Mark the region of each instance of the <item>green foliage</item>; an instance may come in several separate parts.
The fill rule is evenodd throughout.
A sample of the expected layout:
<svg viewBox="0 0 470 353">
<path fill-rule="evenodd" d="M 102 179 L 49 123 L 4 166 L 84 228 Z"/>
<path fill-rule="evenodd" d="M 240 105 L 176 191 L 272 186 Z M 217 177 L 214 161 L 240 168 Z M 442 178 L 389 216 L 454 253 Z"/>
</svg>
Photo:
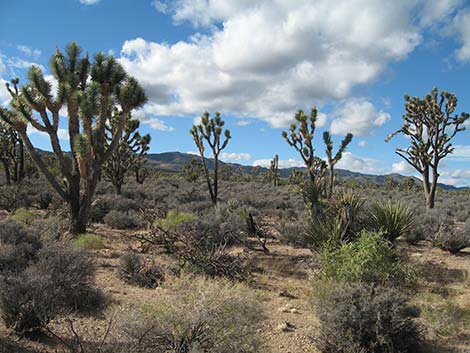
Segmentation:
<svg viewBox="0 0 470 353">
<path fill-rule="evenodd" d="M 105 248 L 104 242 L 102 237 L 98 235 L 85 233 L 86 234 L 81 234 L 77 235 L 73 241 L 73 246 L 77 248 L 83 248 L 89 250 L 99 250 Z"/>
<path fill-rule="evenodd" d="M 320 335 L 318 342 L 319 347 L 323 353 L 357 353 L 361 352 L 376 353 L 415 353 L 418 349 L 421 336 L 421 331 L 414 320 L 419 314 L 419 309 L 407 303 L 407 299 L 398 290 L 361 284 L 350 286 L 338 286 L 333 290 L 329 289 L 329 293 L 316 306 L 316 311 L 321 324 Z"/>
<path fill-rule="evenodd" d="M 390 242 L 394 242 L 396 238 L 408 234 L 413 230 L 414 224 L 413 214 L 407 206 L 399 202 L 393 203 L 388 200 L 385 204 L 379 203 L 373 203 L 370 209 L 370 214 L 369 218 L 372 229 L 383 232 L 383 233 Z"/>
<path fill-rule="evenodd" d="M 195 182 L 202 176 L 204 172 L 202 163 L 196 159 L 192 158 L 191 161 L 184 165 L 182 173 L 186 181 L 191 182 Z"/>
<path fill-rule="evenodd" d="M 180 212 L 176 210 L 169 210 L 166 216 L 166 218 L 162 219 L 156 220 L 156 225 L 162 228 L 167 231 L 173 230 L 177 226 L 185 222 L 189 222 L 194 220 L 194 216 L 192 214 L 184 212 Z"/>
<path fill-rule="evenodd" d="M 217 281 L 196 277 L 183 276 L 166 282 L 163 286 L 155 295 L 155 300 L 147 303 L 139 310 L 125 310 L 120 320 L 125 339 L 121 340 L 114 348 L 116 352 L 142 351 L 173 352 L 204 352 L 211 353 L 258 352 L 262 351 L 256 332 L 263 317 L 259 299 L 253 291 L 239 284 L 233 284 L 224 280 Z"/>
<path fill-rule="evenodd" d="M 326 146 L 326 153 L 329 170 L 329 183 L 328 196 L 330 199 L 333 195 L 334 183 L 335 176 L 334 171 L 334 166 L 338 163 L 347 147 L 353 139 L 353 135 L 349 132 L 342 141 L 340 147 L 335 155 L 333 157 L 333 143 L 329 131 L 324 131 L 323 135 L 323 139 Z"/>
<path fill-rule="evenodd" d="M 24 208 L 20 208 L 16 210 L 15 211 L 12 216 L 12 219 L 17 222 L 22 223 L 29 225 L 31 225 L 34 221 L 36 217 L 36 215 L 30 210 Z"/>
<path fill-rule="evenodd" d="M 338 248 L 335 244 L 331 245 L 327 244 L 321 251 L 321 277 L 327 279 L 342 282 L 364 282 L 384 285 L 388 284 L 403 285 L 409 285 L 413 283 L 414 279 L 414 273 L 399 261 L 391 245 L 384 237 L 381 233 L 363 231 L 356 240 L 350 243 L 344 243 Z"/>
</svg>

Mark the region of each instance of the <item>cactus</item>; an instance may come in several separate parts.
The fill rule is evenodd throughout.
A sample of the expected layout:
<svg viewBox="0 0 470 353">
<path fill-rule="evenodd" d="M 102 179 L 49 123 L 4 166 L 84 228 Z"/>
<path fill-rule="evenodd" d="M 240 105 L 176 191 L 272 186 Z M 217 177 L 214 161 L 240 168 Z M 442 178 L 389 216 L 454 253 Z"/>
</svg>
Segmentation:
<svg viewBox="0 0 470 353">
<path fill-rule="evenodd" d="M 323 138 L 326 146 L 326 150 L 327 160 L 329 168 L 329 173 L 328 198 L 332 198 L 334 186 L 335 176 L 334 171 L 334 167 L 339 161 L 342 157 L 343 152 L 345 151 L 348 145 L 352 141 L 353 135 L 349 132 L 342 141 L 339 149 L 333 157 L 332 149 L 333 151 L 333 143 L 329 132 L 325 131 L 323 134 Z"/>
<path fill-rule="evenodd" d="M 19 134 L 31 158 L 39 171 L 63 200 L 68 203 L 71 216 L 71 229 L 73 233 L 85 233 L 92 200 L 101 172 L 102 165 L 107 161 L 118 147 L 127 118 L 132 110 L 141 106 L 146 102 L 145 92 L 134 78 L 128 76 L 123 68 L 114 57 L 99 53 L 94 56 L 94 60 L 90 61 L 88 55 L 82 56 L 80 47 L 75 43 L 70 43 L 64 55 L 58 48 L 50 60 L 52 74 L 58 82 L 57 97 L 52 93 L 52 85 L 45 77 L 39 66 L 32 66 L 28 73 L 29 83 L 18 88 L 19 80 L 12 80 L 11 85 L 7 83 L 7 88 L 12 97 L 10 109 L 0 108 L 0 119 Z M 33 145 L 27 133 L 28 124 L 48 135 L 62 178 L 57 178 L 46 165 L 44 158 Z M 63 153 L 58 134 L 61 108 L 66 108 L 71 154 Z M 111 135 L 110 143 L 106 143 L 106 127 L 113 115 L 117 121 Z"/>
<path fill-rule="evenodd" d="M 218 200 L 218 177 L 219 157 L 220 153 L 227 145 L 231 137 L 230 132 L 227 128 L 223 133 L 224 120 L 222 120 L 219 112 L 215 112 L 215 118 L 210 118 L 209 112 L 205 112 L 201 118 L 201 123 L 193 126 L 190 132 L 199 151 L 201 158 L 204 173 L 211 199 L 214 205 L 216 205 Z M 211 179 L 204 154 L 205 151 L 204 142 L 205 140 L 211 149 L 214 161 L 213 179 L 211 182 Z M 224 141 L 220 140 L 222 136 L 224 136 Z"/>
<path fill-rule="evenodd" d="M 469 119 L 470 115 L 464 112 L 459 115 L 453 115 L 457 104 L 457 98 L 454 94 L 444 91 L 439 94 L 438 89 L 434 88 L 431 93 L 427 94 L 424 98 L 405 96 L 405 108 L 406 112 L 403 116 L 403 124 L 400 129 L 388 135 L 385 141 L 387 142 L 397 134 L 401 134 L 410 139 L 410 146 L 405 149 L 399 148 L 394 151 L 417 171 L 422 175 L 423 185 L 427 209 L 434 208 L 439 172 L 439 165 L 441 160 L 455 151 L 451 142 L 456 134 L 466 129 L 464 125 Z"/>
</svg>

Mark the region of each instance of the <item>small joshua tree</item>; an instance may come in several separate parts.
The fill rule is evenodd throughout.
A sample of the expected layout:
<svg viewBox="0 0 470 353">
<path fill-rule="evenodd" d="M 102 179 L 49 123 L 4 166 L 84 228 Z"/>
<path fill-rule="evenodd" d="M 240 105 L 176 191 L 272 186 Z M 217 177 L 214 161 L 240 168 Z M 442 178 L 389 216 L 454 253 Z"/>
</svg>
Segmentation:
<svg viewBox="0 0 470 353">
<path fill-rule="evenodd" d="M 313 146 L 313 142 L 317 115 L 317 109 L 313 107 L 309 117 L 300 109 L 295 115 L 296 123 L 291 124 L 289 135 L 287 131 L 282 131 L 282 135 L 288 144 L 298 151 L 307 168 L 307 172 L 313 185 L 314 184 L 319 181 L 324 174 L 326 167 L 325 162 L 319 158 L 315 156 L 315 150 Z"/>
<path fill-rule="evenodd" d="M 329 170 L 329 181 L 328 198 L 331 198 L 333 194 L 335 174 L 334 173 L 334 167 L 336 164 L 342 157 L 343 152 L 344 152 L 351 141 L 352 141 L 353 135 L 349 132 L 342 141 L 339 149 L 333 157 L 333 143 L 329 132 L 325 131 L 323 134 L 323 138 L 326 146 L 326 151 L 327 159 Z"/>
<path fill-rule="evenodd" d="M 190 132 L 199 151 L 201 158 L 206 181 L 213 204 L 216 205 L 218 196 L 218 166 L 220 152 L 227 146 L 228 142 L 231 137 L 230 131 L 226 129 L 223 133 L 224 120 L 222 120 L 219 112 L 216 113 L 214 118 L 210 118 L 209 113 L 205 112 L 201 118 L 201 123 L 193 126 Z M 204 155 L 205 150 L 204 145 L 204 141 L 206 141 L 212 151 L 214 162 L 214 168 L 212 182 Z M 225 136 L 222 142 L 222 136 Z"/>
<path fill-rule="evenodd" d="M 133 119 L 129 116 L 127 119 L 125 126 L 121 134 L 122 136 L 118 146 L 108 161 L 104 164 L 103 173 L 105 179 L 112 183 L 116 190 L 116 194 L 121 194 L 123 184 L 127 175 L 132 171 L 137 170 L 142 167 L 142 163 L 149 148 L 149 144 L 151 139 L 150 135 L 141 136 L 138 131 L 140 124 L 139 120 Z M 113 117 L 107 127 L 108 134 L 107 137 L 108 144 L 112 141 L 112 131 L 116 128 L 115 126 L 120 120 Z"/>
<path fill-rule="evenodd" d="M 454 150 L 451 141 L 457 133 L 465 130 L 464 124 L 469 118 L 469 114 L 465 113 L 458 115 L 453 115 L 457 104 L 457 98 L 454 94 L 444 91 L 439 94 L 436 87 L 429 93 L 424 98 L 405 96 L 405 108 L 406 112 L 403 116 L 404 123 L 400 129 L 386 137 L 386 141 L 401 133 L 410 139 L 410 146 L 405 149 L 399 148 L 395 152 L 422 175 L 427 208 L 430 209 L 434 208 L 435 198 L 439 174 L 439 162 Z"/>
<path fill-rule="evenodd" d="M 17 79 L 12 81 L 13 87 L 6 86 L 12 96 L 11 109 L 0 108 L 0 118 L 18 133 L 36 167 L 62 199 L 69 204 L 71 219 L 71 231 L 76 234 L 85 232 L 92 201 L 101 172 L 102 166 L 111 156 L 118 146 L 128 117 L 132 110 L 138 108 L 146 102 L 144 90 L 134 78 L 128 76 L 122 66 L 111 56 L 99 53 L 94 56 L 94 60 L 90 61 L 88 55 L 82 57 L 80 47 L 75 43 L 71 43 L 64 54 L 57 49 L 50 62 L 51 70 L 58 83 L 56 98 L 52 89 L 52 84 L 46 80 L 40 67 L 32 66 L 28 73 L 29 83 L 19 88 Z M 33 145 L 27 133 L 28 124 L 49 136 L 52 148 L 59 167 L 61 178 L 57 178 L 47 166 L 43 157 Z M 66 109 L 71 155 L 64 153 L 58 136 L 61 107 Z M 117 120 L 111 132 L 112 137 L 110 143 L 106 142 L 106 127 L 112 117 Z"/>
<path fill-rule="evenodd" d="M 270 167 L 268 171 L 270 180 L 273 184 L 273 186 L 277 187 L 279 184 L 279 156 L 276 154 L 273 159 L 270 163 Z"/>
<path fill-rule="evenodd" d="M 196 182 L 203 173 L 203 167 L 201 162 L 195 159 L 191 159 L 191 161 L 190 161 L 184 165 L 182 172 L 182 174 L 186 181 L 193 183 Z"/>
</svg>

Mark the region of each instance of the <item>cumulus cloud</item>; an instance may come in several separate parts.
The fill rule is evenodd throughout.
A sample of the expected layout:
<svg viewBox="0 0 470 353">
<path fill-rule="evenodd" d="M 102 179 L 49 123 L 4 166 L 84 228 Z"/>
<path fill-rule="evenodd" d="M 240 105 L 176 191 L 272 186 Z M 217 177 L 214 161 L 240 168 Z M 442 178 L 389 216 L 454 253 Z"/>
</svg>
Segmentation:
<svg viewBox="0 0 470 353">
<path fill-rule="evenodd" d="M 462 44 L 460 48 L 456 50 L 456 55 L 459 60 L 465 62 L 469 62 L 470 60 L 470 8 L 460 10 L 454 19 L 452 26 L 453 31 L 451 32 L 456 33 L 459 40 Z"/>
<path fill-rule="evenodd" d="M 251 160 L 252 156 L 248 153 L 232 153 L 222 152 L 220 156 L 220 159 L 223 161 L 234 161 L 238 162 Z"/>
<path fill-rule="evenodd" d="M 30 124 L 28 124 L 27 129 L 27 133 L 29 136 L 34 135 L 38 135 L 40 136 L 49 138 L 49 137 L 48 133 L 39 130 L 34 127 Z M 59 128 L 57 132 L 58 138 L 63 141 L 69 141 L 69 135 L 68 130 L 61 128 Z"/>
<path fill-rule="evenodd" d="M 377 174 L 385 172 L 384 168 L 380 167 L 380 161 L 376 160 L 377 159 L 368 158 L 357 156 L 350 152 L 344 152 L 342 158 L 337 164 L 337 168 L 342 169 L 368 174 Z"/>
<path fill-rule="evenodd" d="M 360 147 L 364 148 L 368 146 L 368 145 L 367 141 L 363 140 L 362 140 L 358 142 L 359 147 Z"/>
<path fill-rule="evenodd" d="M 285 169 L 283 168 L 301 167 L 305 167 L 305 165 L 303 161 L 293 159 L 290 159 L 286 160 L 279 160 L 279 168 Z M 258 159 L 253 162 L 253 166 L 259 166 L 268 168 L 270 165 L 272 159 Z"/>
<path fill-rule="evenodd" d="M 394 173 L 405 174 L 409 175 L 410 174 L 415 174 L 416 172 L 416 170 L 406 162 L 405 161 L 402 161 L 392 164 L 392 172 Z"/>
<path fill-rule="evenodd" d="M 11 98 L 11 97 L 5 86 L 7 82 L 7 81 L 1 78 L 0 79 L 0 105 L 7 105 L 9 102 Z"/>
<path fill-rule="evenodd" d="M 462 186 L 470 186 L 470 170 L 460 169 L 455 169 L 453 170 L 445 170 L 441 172 L 441 177 L 439 180 L 439 182 L 450 185 L 457 186 L 457 187 Z"/>
<path fill-rule="evenodd" d="M 420 24 L 424 26 L 434 26 L 439 23 L 448 19 L 451 14 L 462 4 L 463 0 L 443 0 L 435 1 L 430 0 L 426 1 L 422 1 L 422 8 L 420 20 Z"/>
<path fill-rule="evenodd" d="M 153 117 L 148 114 L 147 114 L 145 110 L 138 110 L 133 113 L 133 117 L 137 119 L 143 124 L 147 125 L 151 128 L 158 131 L 172 131 L 176 130 L 172 127 L 166 125 L 165 122 L 157 118 Z"/>
<path fill-rule="evenodd" d="M 368 0 L 338 0 L 333 6 L 329 0 L 320 0 L 313 3 L 309 0 L 290 1 L 280 0 L 242 0 L 238 1 L 178 0 L 174 2 L 158 1 L 158 7 L 171 15 L 176 23 L 187 21 L 198 27 L 211 28 L 205 35 L 195 33 L 190 39 L 172 44 L 155 43 L 139 38 L 126 41 L 122 47 L 120 60 L 128 72 L 137 77 L 145 87 L 150 99 L 151 110 L 158 115 L 190 115 L 203 112 L 220 110 L 236 116 L 257 118 L 268 122 L 274 127 L 286 127 L 293 119 L 293 112 L 300 108 L 309 110 L 312 105 L 320 105 L 332 99 L 343 99 L 351 95 L 353 88 L 374 81 L 393 62 L 405 58 L 421 41 L 420 29 L 413 20 L 417 1 L 399 0 L 387 3 Z"/>
<path fill-rule="evenodd" d="M 337 135 L 342 135 L 350 132 L 357 136 L 369 135 L 372 133 L 373 129 L 381 126 L 391 119 L 390 114 L 378 109 L 369 101 L 362 99 L 352 99 L 347 101 L 333 112 L 333 120 L 330 127 L 331 133 Z"/>
</svg>

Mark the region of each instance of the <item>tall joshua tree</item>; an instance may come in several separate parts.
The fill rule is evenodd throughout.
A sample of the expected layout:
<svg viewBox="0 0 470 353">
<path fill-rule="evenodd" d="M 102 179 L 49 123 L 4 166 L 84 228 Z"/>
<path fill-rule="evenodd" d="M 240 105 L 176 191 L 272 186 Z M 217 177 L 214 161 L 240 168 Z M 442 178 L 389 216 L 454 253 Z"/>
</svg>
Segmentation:
<svg viewBox="0 0 470 353">
<path fill-rule="evenodd" d="M 329 169 L 329 173 L 328 198 L 331 198 L 333 194 L 335 174 L 334 173 L 334 167 L 339 161 L 342 157 L 343 152 L 344 152 L 351 141 L 352 141 L 353 135 L 349 132 L 342 141 L 340 147 L 335 155 L 333 157 L 333 143 L 329 132 L 325 131 L 323 134 L 323 138 L 326 146 L 326 152 L 328 165 Z"/>
<path fill-rule="evenodd" d="M 315 155 L 315 150 L 313 146 L 314 133 L 315 133 L 317 114 L 317 109 L 313 108 L 311 112 L 309 117 L 301 109 L 295 115 L 296 122 L 291 125 L 289 133 L 285 131 L 282 132 L 282 135 L 288 144 L 301 154 L 300 155 L 306 166 L 308 174 L 312 183 L 313 184 L 321 179 L 324 174 L 326 167 L 326 163 Z"/>
<path fill-rule="evenodd" d="M 90 61 L 88 55 L 82 56 L 80 47 L 75 43 L 70 43 L 64 54 L 57 49 L 50 61 L 50 68 L 58 84 L 56 98 L 52 89 L 52 84 L 46 80 L 40 68 L 33 65 L 28 73 L 29 82 L 19 88 L 17 80 L 12 81 L 13 87 L 6 85 L 13 98 L 10 109 L 0 108 L 0 118 L 18 132 L 33 162 L 60 197 L 69 204 L 71 219 L 71 232 L 76 233 L 85 232 L 92 200 L 101 172 L 102 165 L 109 159 L 118 146 L 128 117 L 132 110 L 146 103 L 146 97 L 142 88 L 134 78 L 128 76 L 120 64 L 111 56 L 99 53 L 94 56 L 94 60 Z M 58 179 L 48 168 L 43 158 L 34 147 L 26 131 L 28 124 L 49 136 L 54 155 L 57 160 L 62 178 Z M 59 142 L 58 132 L 61 108 L 65 108 L 67 115 L 68 131 L 72 155 L 65 154 Z M 111 132 L 112 137 L 110 143 L 106 143 L 106 127 L 112 116 L 118 120 Z"/>
<path fill-rule="evenodd" d="M 278 170 L 279 164 L 279 156 L 276 154 L 272 160 L 270 162 L 270 166 L 266 173 L 266 177 L 267 181 L 272 182 L 274 187 L 277 187 L 279 184 L 279 174 Z"/>
<path fill-rule="evenodd" d="M 206 181 L 213 204 L 216 205 L 218 197 L 218 164 L 220 152 L 226 147 L 231 136 L 229 130 L 223 131 L 224 122 L 221 118 L 220 113 L 216 112 L 214 118 L 210 118 L 209 112 L 205 112 L 201 118 L 201 123 L 193 126 L 190 132 L 199 151 L 201 158 Z M 204 155 L 205 150 L 204 141 L 206 141 L 212 152 L 214 163 L 213 177 L 211 182 L 211 178 Z"/>
<path fill-rule="evenodd" d="M 434 208 L 439 172 L 439 162 L 454 150 L 451 141 L 457 133 L 465 130 L 464 123 L 469 117 L 468 113 L 454 114 L 457 103 L 457 98 L 454 94 L 444 91 L 439 94 L 438 89 L 434 88 L 431 93 L 427 94 L 424 98 L 405 96 L 405 108 L 406 112 L 403 116 L 403 125 L 399 130 L 387 136 L 386 141 L 401 133 L 410 140 L 410 146 L 405 149 L 396 149 L 396 153 L 422 175 L 427 208 L 430 209 Z"/>
<path fill-rule="evenodd" d="M 141 136 L 138 131 L 140 124 L 139 120 L 133 119 L 129 116 L 124 127 L 120 141 L 117 147 L 111 156 L 104 165 L 103 172 L 105 179 L 112 183 L 116 190 L 116 194 L 121 194 L 122 188 L 126 177 L 130 172 L 138 170 L 142 167 L 142 163 L 149 148 L 149 144 L 151 139 L 150 135 Z M 119 123 L 119 114 L 110 120 L 110 125 L 106 128 L 108 132 L 107 139 L 108 143 L 112 143 L 112 133 L 116 128 L 115 124 Z"/>
</svg>

